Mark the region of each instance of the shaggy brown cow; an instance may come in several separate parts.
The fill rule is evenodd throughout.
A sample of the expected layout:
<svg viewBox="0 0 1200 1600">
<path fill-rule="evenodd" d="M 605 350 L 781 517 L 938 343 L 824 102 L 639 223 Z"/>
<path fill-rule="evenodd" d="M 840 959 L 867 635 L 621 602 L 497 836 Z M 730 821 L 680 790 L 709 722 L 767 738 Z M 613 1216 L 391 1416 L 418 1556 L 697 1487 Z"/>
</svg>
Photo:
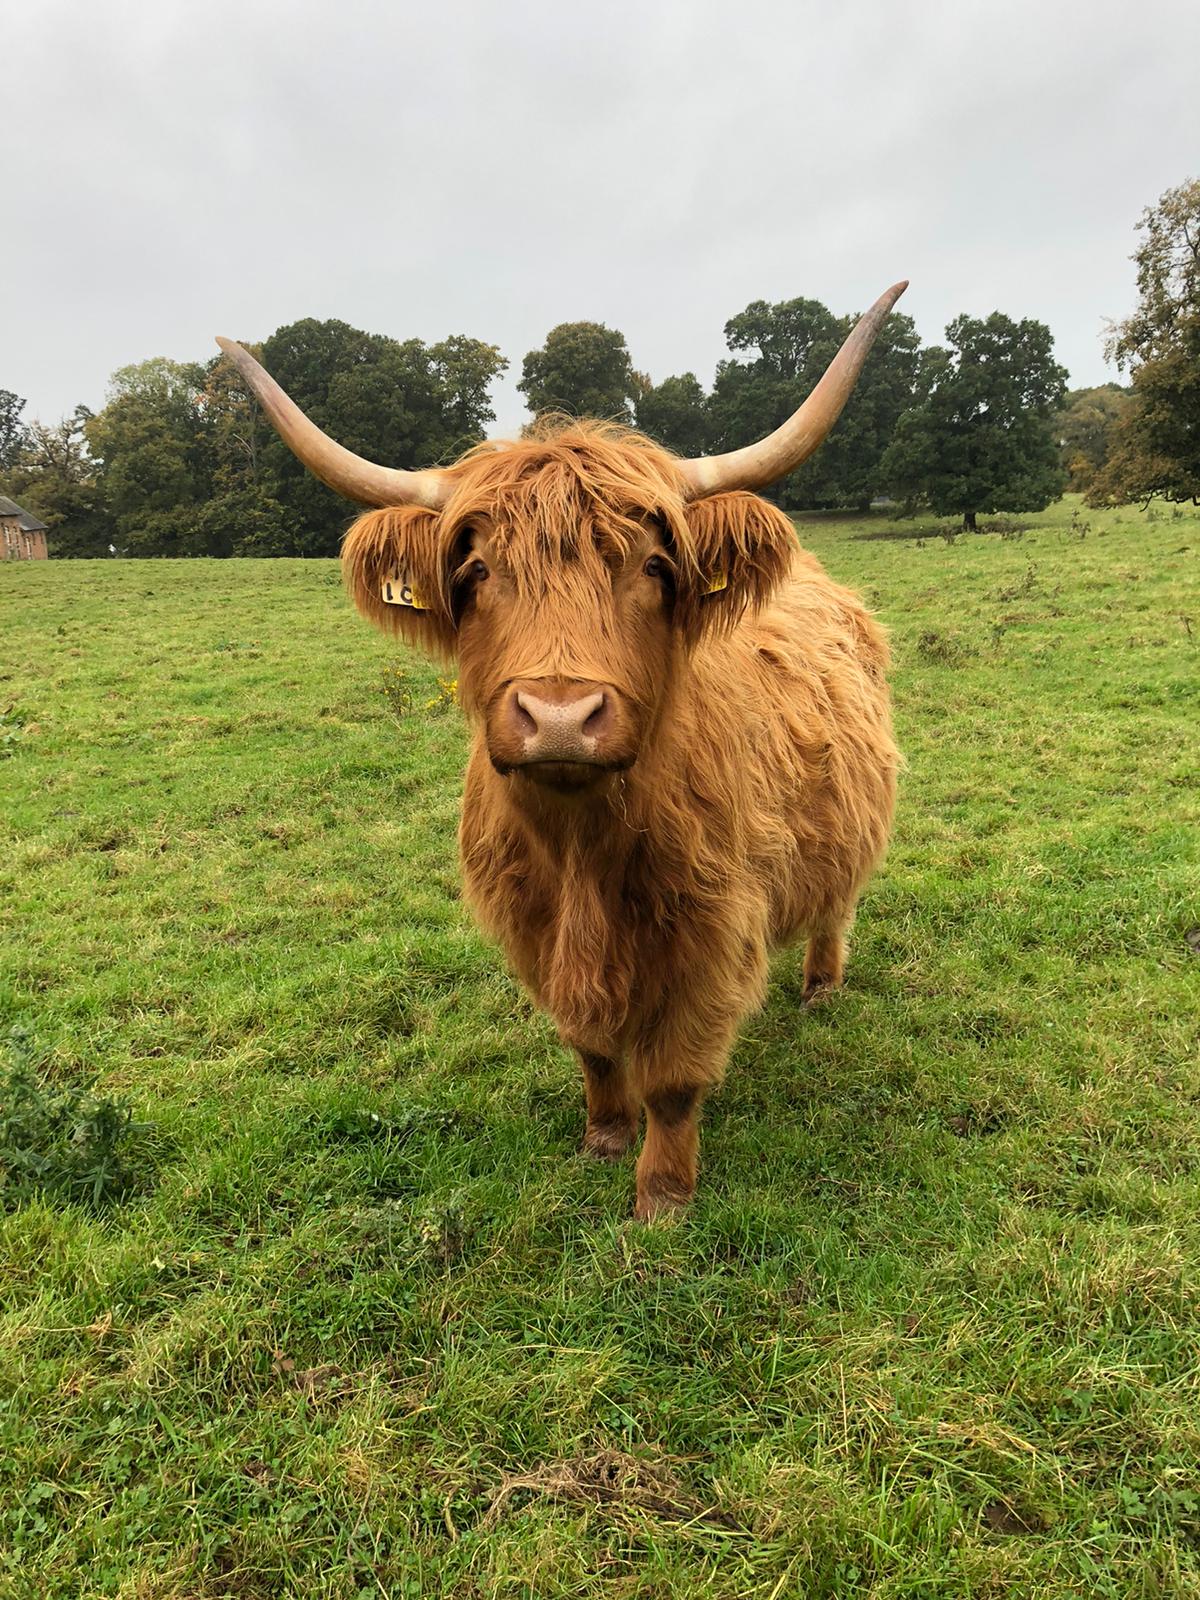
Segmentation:
<svg viewBox="0 0 1200 1600">
<path fill-rule="evenodd" d="M 584 1151 L 615 1160 L 633 1144 L 644 1105 L 647 1130 L 637 1169 L 636 1214 L 644 1219 L 685 1204 L 695 1189 L 700 1098 L 721 1076 L 741 1020 L 763 1001 L 770 948 L 805 936 L 804 993 L 810 999 L 842 981 L 847 933 L 858 895 L 888 841 L 898 760 L 890 725 L 885 637 L 858 600 L 798 546 L 789 519 L 747 489 L 775 480 L 818 446 L 848 397 L 874 336 L 904 285 L 897 285 L 866 315 L 798 415 L 763 443 L 729 455 L 684 463 L 636 433 L 609 424 L 578 422 L 509 444 L 480 446 L 445 471 L 406 474 L 365 463 L 320 435 L 245 351 L 223 340 L 286 441 L 327 483 L 374 509 L 352 525 L 343 547 L 343 567 L 357 606 L 370 620 L 457 664 L 461 699 L 474 730 L 459 837 L 468 897 L 483 927 L 501 941 L 518 976 L 582 1061 L 588 1107 Z"/>
</svg>

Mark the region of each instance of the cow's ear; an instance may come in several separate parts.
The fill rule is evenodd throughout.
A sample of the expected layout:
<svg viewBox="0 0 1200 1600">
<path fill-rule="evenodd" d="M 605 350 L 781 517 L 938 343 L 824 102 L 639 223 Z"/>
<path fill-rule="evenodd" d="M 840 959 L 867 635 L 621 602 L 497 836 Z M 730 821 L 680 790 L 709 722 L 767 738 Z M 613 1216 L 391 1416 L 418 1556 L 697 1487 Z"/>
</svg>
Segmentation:
<svg viewBox="0 0 1200 1600">
<path fill-rule="evenodd" d="M 792 523 L 782 511 L 757 495 L 740 491 L 704 497 L 688 505 L 685 512 L 690 561 L 685 558 L 679 592 L 681 621 L 695 635 L 710 628 L 727 629 L 748 609 L 759 609 L 771 596 L 786 575 L 799 548 Z"/>
<path fill-rule="evenodd" d="M 424 508 L 403 507 L 374 510 L 358 518 L 346 534 L 341 555 L 344 580 L 358 610 L 372 622 L 441 659 L 453 658 L 456 647 L 456 630 L 450 607 L 438 513 Z"/>
</svg>

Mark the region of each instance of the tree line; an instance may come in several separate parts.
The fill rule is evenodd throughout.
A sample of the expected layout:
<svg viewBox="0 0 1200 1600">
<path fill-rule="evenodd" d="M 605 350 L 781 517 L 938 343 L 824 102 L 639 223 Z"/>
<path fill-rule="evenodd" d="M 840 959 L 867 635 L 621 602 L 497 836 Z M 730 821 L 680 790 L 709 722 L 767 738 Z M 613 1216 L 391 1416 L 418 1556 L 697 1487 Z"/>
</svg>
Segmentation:
<svg viewBox="0 0 1200 1600">
<path fill-rule="evenodd" d="M 54 556 L 107 555 L 111 546 L 130 556 L 330 555 L 336 552 L 350 507 L 306 472 L 277 437 L 233 366 L 219 355 L 202 365 L 156 358 L 117 370 L 110 381 L 106 405 L 96 414 L 83 407 L 55 427 L 22 424 L 18 397 L 0 390 L 0 489 L 41 516 L 50 527 Z M 339 321 L 302 320 L 249 347 L 313 420 L 351 449 L 397 465 L 449 459 L 480 437 L 493 417 L 488 398 L 491 381 L 506 364 L 494 346 L 457 335 L 433 345 L 365 333 Z"/>
<path fill-rule="evenodd" d="M 1200 500 L 1200 181 L 1167 192 L 1143 217 L 1137 254 L 1139 303 L 1132 317 L 1111 329 L 1106 349 L 1131 382 L 1069 392 L 1046 325 L 1031 319 L 955 317 L 940 345 L 922 346 L 911 318 L 894 313 L 882 331 L 846 410 L 823 450 L 771 491 L 786 509 L 865 508 L 880 495 L 973 525 L 981 513 L 1040 510 L 1069 486 L 1097 505 L 1152 497 Z M 218 356 L 204 364 L 155 358 L 116 371 L 100 412 L 81 407 L 54 427 L 24 420 L 20 397 L 0 388 L 0 489 L 48 522 L 54 555 L 334 555 L 352 508 L 310 476 L 280 443 L 232 365 Z M 686 456 L 734 450 L 784 422 L 810 391 L 855 322 L 811 298 L 753 302 L 724 325 L 727 350 L 707 391 L 692 371 L 653 382 L 635 367 L 623 333 L 592 322 L 562 324 L 524 358 L 518 387 L 534 417 L 550 412 L 617 418 Z M 451 461 L 494 421 L 489 388 L 509 364 L 496 345 L 458 334 L 434 344 L 364 332 L 342 322 L 304 319 L 248 346 L 314 421 L 350 449 L 390 465 L 413 468 Z"/>
</svg>

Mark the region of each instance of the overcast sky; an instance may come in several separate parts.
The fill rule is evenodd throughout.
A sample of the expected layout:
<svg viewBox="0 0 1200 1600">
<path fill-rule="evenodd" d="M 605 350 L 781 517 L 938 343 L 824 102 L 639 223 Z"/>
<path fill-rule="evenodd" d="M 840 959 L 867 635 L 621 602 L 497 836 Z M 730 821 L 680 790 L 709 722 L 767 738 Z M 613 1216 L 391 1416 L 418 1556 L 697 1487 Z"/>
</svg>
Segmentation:
<svg viewBox="0 0 1200 1600">
<path fill-rule="evenodd" d="M 154 355 L 204 360 L 217 333 L 253 340 L 298 317 L 339 318 L 371 331 L 432 340 L 458 331 L 498 343 L 513 365 L 496 394 L 499 433 L 519 426 L 525 411 L 513 385 L 523 355 L 561 320 L 596 319 L 625 332 L 635 364 L 656 379 L 689 369 L 710 384 L 726 320 L 754 298 L 818 297 L 839 313 L 860 309 L 900 276 L 913 280 L 902 306 L 932 342 L 953 314 L 1000 311 L 1049 323 L 1074 385 L 1104 382 L 1103 326 L 1133 306 L 1135 221 L 1165 188 L 1200 174 L 1200 4 L 1195 0 L 841 0 L 599 0 L 440 0 L 0 0 L 4 243 L 0 251 L 0 385 L 29 398 L 28 415 L 52 421 L 81 402 L 98 408 L 113 368 Z"/>
</svg>

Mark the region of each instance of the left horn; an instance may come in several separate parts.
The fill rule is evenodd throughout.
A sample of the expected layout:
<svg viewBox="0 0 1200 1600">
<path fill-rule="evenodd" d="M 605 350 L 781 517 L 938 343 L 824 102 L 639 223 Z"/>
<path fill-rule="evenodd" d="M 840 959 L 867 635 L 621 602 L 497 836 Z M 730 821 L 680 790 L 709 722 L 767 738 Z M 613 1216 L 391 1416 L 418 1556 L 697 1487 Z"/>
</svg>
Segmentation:
<svg viewBox="0 0 1200 1600">
<path fill-rule="evenodd" d="M 820 447 L 849 399 L 868 354 L 884 322 L 909 283 L 906 279 L 888 289 L 859 321 L 810 395 L 788 421 L 763 440 L 726 454 L 685 460 L 680 463 L 686 484 L 686 498 L 691 500 L 735 489 L 759 489 L 787 475 Z"/>
<path fill-rule="evenodd" d="M 445 474 L 439 470 L 411 471 L 383 467 L 357 455 L 334 442 L 312 422 L 256 360 L 239 343 L 219 336 L 216 342 L 237 367 L 285 444 L 309 470 L 335 491 L 357 504 L 372 507 L 415 505 L 439 510 L 447 498 L 448 486 Z"/>
</svg>

